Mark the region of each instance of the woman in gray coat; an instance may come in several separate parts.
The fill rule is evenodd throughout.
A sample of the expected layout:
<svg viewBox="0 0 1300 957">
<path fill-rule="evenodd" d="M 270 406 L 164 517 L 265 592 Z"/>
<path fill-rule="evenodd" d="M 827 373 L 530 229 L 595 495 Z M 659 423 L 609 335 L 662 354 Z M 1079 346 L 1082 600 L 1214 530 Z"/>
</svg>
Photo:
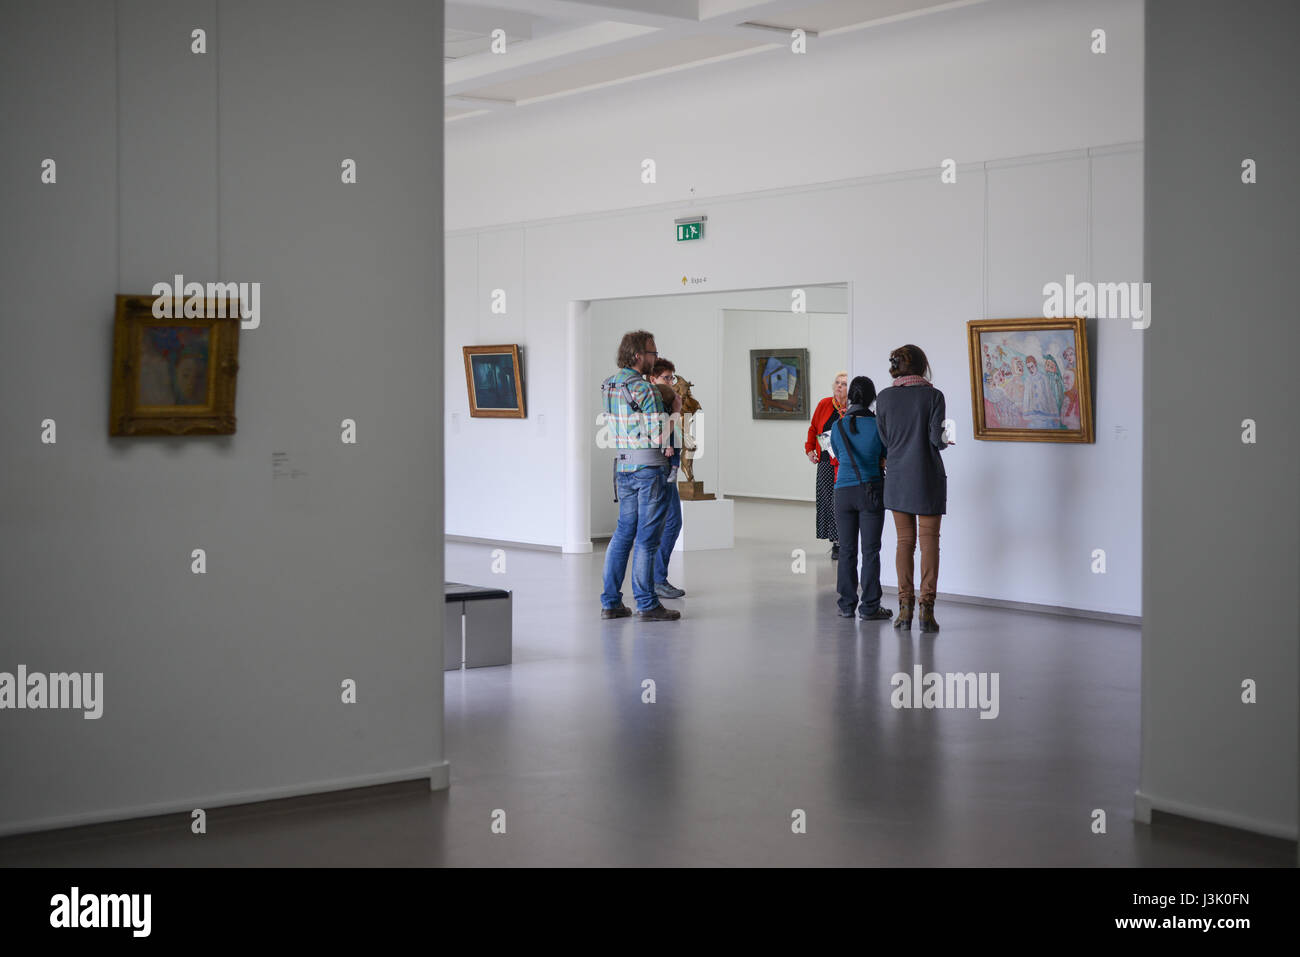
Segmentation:
<svg viewBox="0 0 1300 957">
<path fill-rule="evenodd" d="M 946 511 L 946 473 L 939 453 L 952 443 L 944 439 L 945 402 L 943 394 L 929 382 L 929 365 L 923 350 L 909 343 L 890 353 L 890 373 L 894 383 L 877 396 L 877 426 L 886 457 L 884 505 L 893 512 L 897 538 L 896 565 L 900 608 L 893 627 L 910 629 L 916 597 L 913 581 L 914 554 L 919 537 L 921 548 L 920 627 L 922 632 L 938 632 L 939 626 L 933 615 L 939 562 L 939 534 L 941 518 Z"/>
</svg>

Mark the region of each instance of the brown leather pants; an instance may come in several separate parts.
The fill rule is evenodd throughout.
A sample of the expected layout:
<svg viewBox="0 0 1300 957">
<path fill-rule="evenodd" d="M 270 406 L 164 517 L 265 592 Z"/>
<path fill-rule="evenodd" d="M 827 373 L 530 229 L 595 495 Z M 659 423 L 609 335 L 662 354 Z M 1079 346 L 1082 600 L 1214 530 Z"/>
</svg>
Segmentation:
<svg viewBox="0 0 1300 957">
<path fill-rule="evenodd" d="M 939 563 L 939 542 L 941 515 L 917 515 L 895 511 L 893 513 L 897 536 L 896 566 L 899 600 L 914 600 L 915 594 L 913 578 L 914 554 L 919 536 L 921 550 L 921 580 L 919 602 L 931 603 L 935 601 Z"/>
</svg>

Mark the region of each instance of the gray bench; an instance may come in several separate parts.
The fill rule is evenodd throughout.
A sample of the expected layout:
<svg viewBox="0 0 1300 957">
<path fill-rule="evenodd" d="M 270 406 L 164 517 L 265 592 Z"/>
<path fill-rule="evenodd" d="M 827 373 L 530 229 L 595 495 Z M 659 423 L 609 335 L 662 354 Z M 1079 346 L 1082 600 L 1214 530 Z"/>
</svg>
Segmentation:
<svg viewBox="0 0 1300 957">
<path fill-rule="evenodd" d="M 448 582 L 445 586 L 445 591 L 444 670 L 509 665 L 512 660 L 512 593 L 508 590 Z"/>
</svg>

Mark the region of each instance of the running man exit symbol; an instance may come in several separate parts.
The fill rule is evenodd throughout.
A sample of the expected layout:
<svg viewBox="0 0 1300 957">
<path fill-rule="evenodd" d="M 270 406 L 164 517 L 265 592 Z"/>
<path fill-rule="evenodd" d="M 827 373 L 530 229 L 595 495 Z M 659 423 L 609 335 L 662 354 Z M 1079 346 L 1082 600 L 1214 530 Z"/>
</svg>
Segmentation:
<svg viewBox="0 0 1300 957">
<path fill-rule="evenodd" d="M 675 219 L 676 238 L 677 242 L 697 240 L 703 238 L 704 225 L 708 218 L 706 214 L 692 214 Z"/>
</svg>

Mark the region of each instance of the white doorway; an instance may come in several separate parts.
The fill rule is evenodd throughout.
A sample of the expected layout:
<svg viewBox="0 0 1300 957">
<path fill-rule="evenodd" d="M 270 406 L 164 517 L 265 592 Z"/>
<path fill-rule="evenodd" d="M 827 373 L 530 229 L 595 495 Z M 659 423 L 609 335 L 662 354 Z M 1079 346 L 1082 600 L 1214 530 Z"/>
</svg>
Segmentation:
<svg viewBox="0 0 1300 957">
<path fill-rule="evenodd" d="M 809 411 L 829 392 L 835 372 L 850 368 L 852 355 L 851 290 L 848 283 L 803 286 L 807 309 L 800 313 L 791 309 L 793 287 L 598 300 L 581 304 L 581 321 L 571 322 L 570 335 L 586 337 L 583 343 L 571 343 L 572 354 L 583 356 L 587 372 L 570 381 L 579 392 L 571 403 L 581 418 L 581 457 L 570 480 L 570 509 L 581 508 L 574 493 L 581 484 L 588 488 L 587 541 L 609 538 L 617 521 L 617 506 L 613 501 L 610 455 L 596 446 L 597 420 L 602 409 L 599 382 L 614 372 L 616 350 L 624 332 L 643 328 L 655 335 L 658 351 L 676 364 L 678 375 L 691 381 L 693 394 L 701 404 L 702 452 L 695 462 L 695 478 L 718 497 L 751 496 L 814 505 L 815 475 L 804 454 L 803 443 L 809 421 L 758 420 L 752 417 L 748 366 L 751 348 L 809 349 Z"/>
</svg>

